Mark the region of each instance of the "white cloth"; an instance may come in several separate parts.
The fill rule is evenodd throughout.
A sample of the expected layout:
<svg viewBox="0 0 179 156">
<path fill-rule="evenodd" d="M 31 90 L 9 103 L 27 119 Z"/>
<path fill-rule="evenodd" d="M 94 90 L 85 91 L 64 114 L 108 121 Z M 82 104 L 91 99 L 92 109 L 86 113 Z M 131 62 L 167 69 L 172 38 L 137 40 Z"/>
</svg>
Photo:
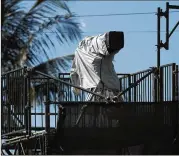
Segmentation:
<svg viewBox="0 0 179 156">
<path fill-rule="evenodd" d="M 101 83 L 101 79 L 102 81 L 106 87 L 112 90 L 120 90 L 120 85 L 119 80 L 114 68 L 113 62 L 114 56 L 118 51 L 110 54 L 109 53 L 106 46 L 105 41 L 105 37 L 106 33 L 101 35 L 89 37 L 84 38 L 79 44 L 75 52 L 75 56 L 73 62 L 71 72 L 71 77 L 72 83 L 78 86 L 82 87 L 86 89 L 93 88 L 97 88 L 102 87 Z"/>
</svg>

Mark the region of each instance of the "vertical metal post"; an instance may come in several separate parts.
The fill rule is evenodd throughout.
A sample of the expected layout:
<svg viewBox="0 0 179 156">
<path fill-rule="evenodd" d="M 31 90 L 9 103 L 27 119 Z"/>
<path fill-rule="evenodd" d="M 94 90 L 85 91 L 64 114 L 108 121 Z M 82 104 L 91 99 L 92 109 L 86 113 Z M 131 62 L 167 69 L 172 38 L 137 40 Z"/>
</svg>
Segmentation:
<svg viewBox="0 0 179 156">
<path fill-rule="evenodd" d="M 28 85 L 27 92 L 27 104 L 28 118 L 28 135 L 31 135 L 31 100 L 30 96 L 31 98 L 30 93 L 31 95 L 30 90 L 31 86 L 30 85 L 30 75 L 28 70 L 27 73 L 28 74 L 27 77 L 28 81 L 27 79 L 27 87 Z"/>
<path fill-rule="evenodd" d="M 166 5 L 166 10 L 165 14 L 166 20 L 166 42 L 165 47 L 167 51 L 169 48 L 169 2 L 167 2 Z"/>
<path fill-rule="evenodd" d="M 176 73 L 175 75 L 176 69 L 176 65 L 174 62 L 172 65 L 172 101 L 173 101 L 177 100 L 175 99 L 176 97 Z"/>
<path fill-rule="evenodd" d="M 161 18 L 160 14 L 161 12 L 160 8 L 158 8 L 157 13 L 157 67 L 159 70 L 160 64 L 160 47 L 161 49 L 160 44 L 161 46 L 160 42 L 161 44 L 160 35 L 160 16 Z"/>
<path fill-rule="evenodd" d="M 23 87 L 24 91 L 23 89 L 24 97 L 24 104 L 23 102 L 24 110 L 24 114 L 25 112 L 24 116 L 25 120 L 24 119 L 25 123 L 26 134 L 31 135 L 31 110 L 30 95 L 30 79 L 29 72 L 27 68 L 28 67 L 24 67 L 24 89 Z"/>
<path fill-rule="evenodd" d="M 161 29 L 160 31 L 160 23 L 161 25 L 160 21 L 161 15 L 161 11 L 160 7 L 158 7 L 157 14 L 157 61 L 158 75 L 159 77 L 157 83 L 157 101 L 158 101 L 161 99 L 159 98 L 160 94 L 159 95 L 160 88 L 160 83 L 159 85 L 160 81 L 160 52 L 161 46 L 160 33 Z"/>
<path fill-rule="evenodd" d="M 44 141 L 46 142 L 44 143 L 45 145 L 45 155 L 49 155 L 49 139 L 50 125 L 50 105 L 49 101 L 50 103 L 49 99 L 50 101 L 49 96 L 49 79 L 47 79 L 46 90 L 46 94 L 45 109 L 45 132 L 46 130 L 45 139 Z"/>
<path fill-rule="evenodd" d="M 176 128 L 178 123 L 178 119 L 177 115 L 178 109 L 178 105 L 176 101 L 176 74 L 175 76 L 176 69 L 176 65 L 174 62 L 172 65 L 172 101 L 174 102 L 172 106 L 172 121 L 173 131 L 174 129 L 173 134 L 173 138 L 175 139 L 176 135 L 177 131 L 176 133 Z"/>
<path fill-rule="evenodd" d="M 131 77 L 132 76 L 128 75 L 128 87 L 131 86 Z M 128 99 L 129 97 L 128 101 L 131 102 L 131 90 L 133 89 L 130 89 L 129 92 L 129 96 Z"/>
<path fill-rule="evenodd" d="M 24 84 L 23 93 L 23 102 L 24 112 L 24 116 L 25 126 L 26 134 L 28 134 L 28 111 L 26 106 L 27 104 L 27 67 L 24 67 L 23 72 L 24 76 L 24 80 L 23 84 L 24 82 L 23 86 Z"/>
<path fill-rule="evenodd" d="M 49 96 L 49 79 L 47 80 L 46 89 L 46 96 L 45 111 L 45 129 L 47 133 L 50 131 L 50 111 Z"/>
<path fill-rule="evenodd" d="M 179 113 L 178 115 L 179 107 L 179 87 L 178 89 L 179 85 L 179 80 L 178 82 L 179 78 L 178 65 L 176 65 L 175 82 L 176 82 L 175 85 L 176 93 L 175 91 L 176 97 L 175 95 L 176 105 L 176 110 L 175 108 L 176 112 L 176 125 L 175 132 L 174 133 L 176 137 L 177 137 L 179 130 L 178 131 L 178 126 L 179 122 L 178 124 L 179 118 Z"/>
<path fill-rule="evenodd" d="M 153 97 L 153 102 L 157 102 L 157 93 L 158 95 L 157 90 L 157 79 L 154 73 L 153 75 L 152 73 L 153 77 L 152 75 L 153 83 L 152 87 L 153 89 L 153 93 L 152 91 Z"/>
<path fill-rule="evenodd" d="M 163 81 L 163 67 L 160 67 L 160 78 L 159 87 L 160 85 L 159 91 L 160 97 L 159 95 L 160 99 L 160 102 L 163 102 L 164 100 L 163 96 L 164 92 Z"/>
<path fill-rule="evenodd" d="M 10 111 L 11 113 L 10 109 L 11 111 L 10 98 L 10 81 L 9 74 L 10 73 L 6 74 L 6 81 L 7 89 L 6 96 L 7 100 L 6 98 L 6 104 L 8 105 L 8 109 L 7 114 L 8 112 L 7 116 L 7 120 L 8 132 L 11 132 L 11 115 Z"/>
<path fill-rule="evenodd" d="M 176 65 L 176 79 L 175 77 L 176 81 L 176 101 L 178 101 L 179 103 L 179 70 L 178 72 L 179 68 L 178 70 L 178 65 Z"/>
<path fill-rule="evenodd" d="M 137 96 L 136 85 L 134 88 L 134 102 L 136 102 L 136 94 Z M 136 81 L 136 75 L 136 74 L 132 76 L 134 76 L 133 83 L 137 82 Z"/>
<path fill-rule="evenodd" d="M 178 114 L 179 108 L 179 73 L 178 64 L 176 67 L 176 118 L 177 116 L 176 121 L 176 126 L 174 134 L 175 132 L 175 141 L 176 143 L 177 139 L 179 136 L 178 137 L 179 133 L 178 125 L 179 123 L 179 112 Z"/>
</svg>

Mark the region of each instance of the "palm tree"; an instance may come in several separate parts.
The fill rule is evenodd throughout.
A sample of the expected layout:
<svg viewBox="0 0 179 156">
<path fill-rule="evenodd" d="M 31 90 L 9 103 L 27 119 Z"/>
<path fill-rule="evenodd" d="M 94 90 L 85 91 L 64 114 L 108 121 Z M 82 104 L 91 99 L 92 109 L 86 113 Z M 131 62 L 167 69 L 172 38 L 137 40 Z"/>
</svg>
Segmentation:
<svg viewBox="0 0 179 156">
<path fill-rule="evenodd" d="M 54 41 L 58 41 L 59 44 L 62 44 L 66 42 L 71 42 L 80 39 L 81 35 L 81 31 L 79 23 L 77 23 L 75 17 L 70 10 L 65 1 L 55 0 L 36 0 L 30 3 L 24 0 L 2 0 L 2 14 L 1 23 L 2 31 L 1 29 L 2 45 L 2 50 L 1 54 L 2 59 L 2 63 L 1 67 L 3 72 L 11 70 L 25 65 L 28 66 L 35 66 L 40 64 L 45 61 L 49 60 L 53 51 L 54 51 L 53 47 L 55 47 Z M 58 64 L 58 71 L 65 66 L 61 64 Z M 53 59 L 53 61 L 57 61 L 59 59 Z M 53 32 L 53 38 L 51 35 Z"/>
<path fill-rule="evenodd" d="M 51 57 L 52 52 L 54 52 L 55 45 L 54 42 L 57 41 L 61 45 L 67 43 L 72 42 L 81 38 L 81 31 L 79 23 L 76 20 L 75 16 L 70 10 L 65 1 L 55 0 L 36 0 L 32 1 L 18 0 L 2 0 L 1 3 L 2 16 L 1 17 L 1 71 L 4 72 L 10 71 L 10 70 L 25 66 L 32 67 L 37 70 L 50 74 L 55 74 L 60 72 L 60 71 L 68 69 L 70 61 L 73 59 L 73 55 L 70 55 L 54 58 Z M 17 89 L 14 94 L 13 91 L 9 92 L 8 98 L 15 97 L 16 100 L 12 100 L 14 105 L 17 110 L 22 107 L 19 104 L 20 93 L 19 95 Z M 8 86 L 2 86 L 4 92 Z M 14 80 L 11 79 L 12 82 L 7 83 L 14 85 Z M 4 98 L 3 93 L 0 97 Z M 6 107 L 3 111 L 7 111 Z M 15 120 L 13 116 L 11 120 Z M 53 38 L 51 35 L 53 32 Z M 30 88 L 33 90 L 35 88 Z M 11 92 L 13 95 L 11 96 Z M 16 110 L 13 111 L 16 112 Z"/>
</svg>

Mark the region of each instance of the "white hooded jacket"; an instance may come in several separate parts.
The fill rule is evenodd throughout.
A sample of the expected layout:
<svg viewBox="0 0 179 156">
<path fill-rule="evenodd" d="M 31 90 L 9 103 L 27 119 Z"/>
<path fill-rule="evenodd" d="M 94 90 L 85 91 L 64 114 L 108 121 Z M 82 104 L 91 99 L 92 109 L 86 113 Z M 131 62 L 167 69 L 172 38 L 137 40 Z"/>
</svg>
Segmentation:
<svg viewBox="0 0 179 156">
<path fill-rule="evenodd" d="M 102 81 L 106 88 L 113 90 L 120 90 L 120 85 L 119 80 L 115 71 L 113 63 L 114 55 L 119 51 L 110 54 L 107 49 L 105 42 L 105 37 L 106 33 L 101 35 L 89 37 L 84 38 L 79 44 L 75 52 L 75 56 L 73 62 L 71 72 L 71 79 L 73 84 L 82 87 L 86 89 L 99 87 L 98 88 L 102 87 Z"/>
</svg>

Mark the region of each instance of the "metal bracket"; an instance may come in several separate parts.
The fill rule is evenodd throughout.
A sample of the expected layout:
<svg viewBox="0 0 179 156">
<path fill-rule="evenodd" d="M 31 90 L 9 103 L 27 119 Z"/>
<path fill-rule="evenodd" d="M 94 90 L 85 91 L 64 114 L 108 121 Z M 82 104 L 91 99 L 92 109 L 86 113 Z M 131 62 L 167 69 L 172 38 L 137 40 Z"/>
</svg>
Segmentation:
<svg viewBox="0 0 179 156">
<path fill-rule="evenodd" d="M 163 12 L 161 8 L 160 11 L 158 14 L 159 16 L 167 18 L 168 16 L 168 12 L 166 11 Z"/>
</svg>

